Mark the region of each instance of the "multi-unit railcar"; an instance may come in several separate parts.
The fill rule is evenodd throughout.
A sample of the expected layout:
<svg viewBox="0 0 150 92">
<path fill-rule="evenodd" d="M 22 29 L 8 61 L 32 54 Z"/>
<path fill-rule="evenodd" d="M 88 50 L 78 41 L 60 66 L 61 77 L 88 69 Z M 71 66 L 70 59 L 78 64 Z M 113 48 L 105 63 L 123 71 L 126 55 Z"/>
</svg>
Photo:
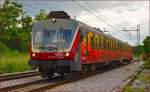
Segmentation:
<svg viewBox="0 0 150 92">
<path fill-rule="evenodd" d="M 130 45 L 111 36 L 106 34 L 99 29 L 95 28 L 93 28 L 81 22 L 74 19 L 70 19 L 70 16 L 69 16 L 65 13 L 61 11 L 58 12 L 56 11 L 49 13 L 49 19 L 40 21 L 34 24 L 32 30 L 31 39 L 30 52 L 30 56 L 29 65 L 31 65 L 34 69 L 38 68 L 40 71 L 42 76 L 44 77 L 48 76 L 49 77 L 53 75 L 55 73 L 63 74 L 67 72 L 71 72 L 75 71 L 79 72 L 82 71 L 84 72 L 96 69 L 101 67 L 101 65 L 106 65 L 112 62 L 125 62 L 123 61 L 129 62 L 132 58 L 131 46 Z"/>
</svg>

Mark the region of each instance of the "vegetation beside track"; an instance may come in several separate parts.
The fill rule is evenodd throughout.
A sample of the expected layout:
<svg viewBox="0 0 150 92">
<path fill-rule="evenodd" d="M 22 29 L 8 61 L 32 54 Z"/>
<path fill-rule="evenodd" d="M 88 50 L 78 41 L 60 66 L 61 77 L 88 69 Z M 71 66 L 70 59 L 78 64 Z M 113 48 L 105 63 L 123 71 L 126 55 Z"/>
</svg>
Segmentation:
<svg viewBox="0 0 150 92">
<path fill-rule="evenodd" d="M 30 68 L 27 64 L 28 60 L 28 53 L 31 28 L 33 24 L 34 23 L 40 20 L 46 19 L 48 14 L 44 10 L 40 10 L 37 15 L 33 16 L 35 17 L 27 15 L 27 12 L 23 10 L 23 5 L 17 1 L 9 0 L 4 0 L 4 4 L 0 8 L 0 74 L 4 73 L 19 72 L 23 71 L 30 70 Z"/>
<path fill-rule="evenodd" d="M 144 68 L 146 69 L 150 69 L 150 56 L 148 59 L 144 61 Z"/>
<path fill-rule="evenodd" d="M 150 60 L 149 62 L 150 58 L 148 58 L 148 59 L 144 61 L 144 68 L 140 74 L 138 75 L 137 76 L 133 81 L 126 86 L 123 92 L 150 92 Z"/>
<path fill-rule="evenodd" d="M 3 73 L 8 73 L 17 72 L 26 71 L 30 70 L 30 66 L 28 64 L 28 60 L 29 58 L 28 53 L 20 53 L 16 51 L 10 51 L 12 52 L 8 52 L 2 55 L 1 54 L 0 63 L 0 71 L 1 75 Z"/>
</svg>

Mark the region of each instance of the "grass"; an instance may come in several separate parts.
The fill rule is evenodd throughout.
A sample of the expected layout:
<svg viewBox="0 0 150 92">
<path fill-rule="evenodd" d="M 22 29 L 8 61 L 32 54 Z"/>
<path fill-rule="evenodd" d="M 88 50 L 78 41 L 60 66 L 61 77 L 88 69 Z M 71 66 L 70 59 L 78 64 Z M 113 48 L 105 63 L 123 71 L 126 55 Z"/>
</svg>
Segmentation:
<svg viewBox="0 0 150 92">
<path fill-rule="evenodd" d="M 150 81 L 150 74 L 146 73 L 141 73 L 136 79 L 146 84 L 147 83 Z"/>
<path fill-rule="evenodd" d="M 3 53 L 0 57 L 0 73 L 3 74 L 1 73 L 6 73 L 19 72 L 26 71 L 30 70 L 30 66 L 28 65 L 28 61 L 29 57 L 27 53 L 20 53 L 16 51 L 11 51 L 13 52 L 8 52 L 4 54 Z"/>
<path fill-rule="evenodd" d="M 150 58 L 144 61 L 144 68 L 146 69 L 150 69 Z"/>
<path fill-rule="evenodd" d="M 145 88 L 146 86 L 146 85 L 150 83 L 150 76 L 149 72 L 146 72 L 150 69 L 146 70 L 148 69 L 144 69 L 137 77 L 132 83 L 128 84 L 127 88 L 126 86 L 124 92 L 150 92 Z M 137 84 L 138 82 L 138 86 L 134 87 L 132 85 L 136 83 Z M 145 71 L 144 72 L 144 70 L 145 70 Z"/>
<path fill-rule="evenodd" d="M 126 87 L 124 92 L 146 92 L 144 88 L 135 88 L 137 89 L 130 87 L 132 86 L 128 86 Z"/>
</svg>

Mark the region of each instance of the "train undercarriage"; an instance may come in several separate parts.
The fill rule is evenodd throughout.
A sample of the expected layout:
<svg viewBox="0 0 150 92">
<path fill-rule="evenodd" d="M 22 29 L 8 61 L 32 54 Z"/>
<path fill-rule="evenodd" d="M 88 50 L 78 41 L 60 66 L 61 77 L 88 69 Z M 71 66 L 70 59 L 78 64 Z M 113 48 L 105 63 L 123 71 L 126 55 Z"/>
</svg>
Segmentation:
<svg viewBox="0 0 150 92">
<path fill-rule="evenodd" d="M 66 60 L 60 60 L 62 61 L 58 60 L 60 61 L 29 61 L 29 66 L 30 64 L 33 70 L 35 69 L 39 69 L 39 70 L 41 73 L 41 77 L 49 77 L 49 78 L 53 76 L 56 73 L 62 76 L 63 76 L 68 73 L 75 72 L 79 72 L 77 73 L 83 74 L 89 72 L 91 72 L 95 70 L 101 69 L 105 67 L 114 66 L 122 64 L 126 64 L 130 63 L 129 60 L 117 61 L 112 61 L 107 63 L 105 62 L 90 64 L 82 64 L 81 66 L 81 70 L 72 70 L 71 68 L 73 65 Z"/>
</svg>

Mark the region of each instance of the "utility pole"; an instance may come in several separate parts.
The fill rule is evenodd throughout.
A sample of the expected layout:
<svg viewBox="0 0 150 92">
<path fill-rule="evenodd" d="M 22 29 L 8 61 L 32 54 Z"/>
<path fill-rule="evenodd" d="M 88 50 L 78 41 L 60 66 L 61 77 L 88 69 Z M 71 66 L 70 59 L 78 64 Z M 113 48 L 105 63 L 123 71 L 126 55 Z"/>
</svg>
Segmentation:
<svg viewBox="0 0 150 92">
<path fill-rule="evenodd" d="M 127 30 L 125 27 L 123 31 L 127 31 L 125 32 L 130 31 L 137 31 L 137 45 L 140 45 L 140 25 L 141 24 L 137 25 L 137 29 L 133 30 Z"/>
<path fill-rule="evenodd" d="M 106 30 L 104 26 L 103 30 L 104 28 L 103 32 L 110 32 Z"/>
<path fill-rule="evenodd" d="M 74 20 L 76 20 L 76 16 L 74 16 Z"/>
</svg>

